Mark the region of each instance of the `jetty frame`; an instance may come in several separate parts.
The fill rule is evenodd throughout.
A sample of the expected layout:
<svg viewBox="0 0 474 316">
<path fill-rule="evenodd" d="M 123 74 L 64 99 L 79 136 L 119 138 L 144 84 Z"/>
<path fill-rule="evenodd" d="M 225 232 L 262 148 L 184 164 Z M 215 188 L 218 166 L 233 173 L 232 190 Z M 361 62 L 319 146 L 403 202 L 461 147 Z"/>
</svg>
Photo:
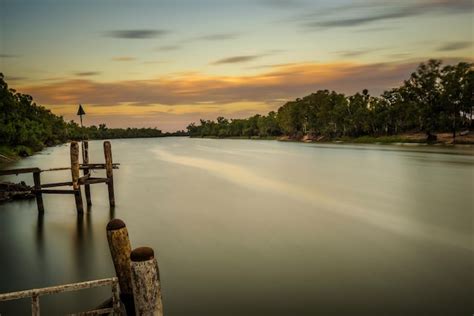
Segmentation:
<svg viewBox="0 0 474 316">
<path fill-rule="evenodd" d="M 15 292 L 0 294 L 0 302 L 5 301 L 21 299 L 31 297 L 31 315 L 36 316 L 40 316 L 40 303 L 39 296 L 80 290 L 111 285 L 112 289 L 112 307 L 100 308 L 93 310 L 70 315 L 95 315 L 106 314 L 121 315 L 118 278 L 116 277 L 109 278 L 61 285 Z"/>
<path fill-rule="evenodd" d="M 115 207 L 115 198 L 113 176 L 113 169 L 119 169 L 119 163 L 113 163 L 112 156 L 112 150 L 110 141 L 104 141 L 103 145 L 104 153 L 105 163 L 89 163 L 89 156 L 88 141 L 85 140 L 81 142 L 82 146 L 82 163 L 79 162 L 79 143 L 75 141 L 71 142 L 70 147 L 70 155 L 71 167 L 64 167 L 45 169 L 35 168 L 22 168 L 16 169 L 0 170 L 0 176 L 32 173 L 33 177 L 34 186 L 31 191 L 36 197 L 37 208 L 39 213 L 44 213 L 43 194 L 69 194 L 74 195 L 77 212 L 80 214 L 84 212 L 84 208 L 81 191 L 81 186 L 84 186 L 87 206 L 92 206 L 90 184 L 105 183 L 108 188 L 109 206 Z M 66 171 L 71 170 L 71 181 L 42 184 L 40 173 L 58 171 Z M 106 170 L 106 178 L 95 177 L 91 177 L 91 170 L 101 170 Z M 71 189 L 56 189 L 65 186 L 73 187 Z M 83 177 L 80 176 L 80 170 L 83 170 Z"/>
</svg>

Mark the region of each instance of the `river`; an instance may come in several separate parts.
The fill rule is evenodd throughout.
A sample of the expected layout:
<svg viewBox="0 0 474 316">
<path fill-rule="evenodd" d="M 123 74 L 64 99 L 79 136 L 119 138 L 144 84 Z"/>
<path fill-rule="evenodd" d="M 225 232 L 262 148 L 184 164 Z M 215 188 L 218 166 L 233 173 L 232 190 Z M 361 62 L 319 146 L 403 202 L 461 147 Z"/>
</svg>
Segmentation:
<svg viewBox="0 0 474 316">
<path fill-rule="evenodd" d="M 473 267 L 474 151 L 472 147 L 312 144 L 271 141 L 173 138 L 112 140 L 113 158 L 122 165 L 114 172 L 116 207 L 109 209 L 106 186 L 100 183 L 92 186 L 93 207 L 83 216 L 77 216 L 73 197 L 68 195 L 45 195 L 45 215 L 38 216 L 35 200 L 22 201 L 0 204 L 0 293 L 114 276 L 114 271 L 107 245 L 105 226 L 110 219 L 116 217 L 126 221 L 133 247 L 149 246 L 154 249 L 159 263 L 163 290 L 163 302 L 166 315 L 467 315 L 473 314 Z M 97 289 L 41 297 L 41 311 L 47 315 L 77 312 L 93 307 L 110 296 L 110 289 Z M 2 168 L 38 167 L 43 168 L 69 166 L 69 146 L 62 144 Z M 30 308 L 28 300 L 0 303 L 0 315 L 28 314 Z M 90 162 L 103 162 L 102 141 L 91 141 L 90 146 Z M 70 180 L 70 172 L 42 173 L 42 183 Z M 31 175 L 5 177 L 0 180 L 32 182 Z"/>
</svg>

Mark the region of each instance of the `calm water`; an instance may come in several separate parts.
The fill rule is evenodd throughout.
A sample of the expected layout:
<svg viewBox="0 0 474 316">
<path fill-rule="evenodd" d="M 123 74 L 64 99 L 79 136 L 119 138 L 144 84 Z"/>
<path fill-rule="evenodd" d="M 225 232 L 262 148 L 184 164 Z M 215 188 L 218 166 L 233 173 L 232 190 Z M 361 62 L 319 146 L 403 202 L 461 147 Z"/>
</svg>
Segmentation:
<svg viewBox="0 0 474 316">
<path fill-rule="evenodd" d="M 72 196 L 48 195 L 44 197 L 46 210 L 44 216 L 38 217 L 34 200 L 0 204 L 0 292 L 4 292 L 114 276 L 114 272 L 107 246 L 105 226 L 113 216 L 123 219 L 128 227 L 133 247 L 150 246 L 155 249 L 161 270 L 165 312 L 169 315 L 467 315 L 473 314 L 473 208 L 474 150 L 470 148 L 322 145 L 262 141 L 167 138 L 153 139 L 112 140 L 114 161 L 122 163 L 120 169 L 115 171 L 116 207 L 109 210 L 105 184 L 92 186 L 93 208 L 81 218 L 76 215 Z M 49 315 L 81 311 L 96 305 L 109 296 L 107 289 L 41 297 L 41 311 Z M 15 168 L 35 166 L 44 168 L 69 166 L 69 146 L 51 148 L 7 167 Z M 0 304 L 0 315 L 15 315 L 29 313 L 29 300 Z M 91 162 L 103 162 L 102 142 L 91 142 Z M 43 174 L 43 182 L 70 180 L 69 172 L 52 172 Z M 3 179 L 32 181 L 28 175 Z"/>
</svg>

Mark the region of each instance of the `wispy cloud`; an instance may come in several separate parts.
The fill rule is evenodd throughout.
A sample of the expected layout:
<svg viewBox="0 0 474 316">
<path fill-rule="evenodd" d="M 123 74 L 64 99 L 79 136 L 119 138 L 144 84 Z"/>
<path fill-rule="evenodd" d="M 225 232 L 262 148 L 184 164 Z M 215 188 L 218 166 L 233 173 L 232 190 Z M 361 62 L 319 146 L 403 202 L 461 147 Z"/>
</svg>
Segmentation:
<svg viewBox="0 0 474 316">
<path fill-rule="evenodd" d="M 259 0 L 258 2 L 262 4 L 263 5 L 276 8 L 285 9 L 296 8 L 301 7 L 306 5 L 307 4 L 303 1 L 299 0 Z"/>
<path fill-rule="evenodd" d="M 6 81 L 10 82 L 11 81 L 23 81 L 28 79 L 27 77 L 19 76 L 6 76 Z"/>
<path fill-rule="evenodd" d="M 449 14 L 471 12 L 473 8 L 472 0 L 414 0 L 410 1 L 404 0 L 400 1 L 382 1 L 358 2 L 347 5 L 321 9 L 308 13 L 304 13 L 293 20 L 307 28 L 316 29 L 347 27 L 353 27 L 366 25 L 381 21 L 400 19 L 416 16 L 432 14 Z"/>
<path fill-rule="evenodd" d="M 95 76 L 100 74 L 102 72 L 94 71 L 88 71 L 84 72 L 79 72 L 73 73 L 77 76 L 85 77 L 90 76 Z"/>
<path fill-rule="evenodd" d="M 117 57 L 113 57 L 112 60 L 115 61 L 122 61 L 120 62 L 127 61 L 133 61 L 137 58 L 129 56 L 119 56 Z"/>
<path fill-rule="evenodd" d="M 196 37 L 196 38 L 194 39 L 199 40 L 218 41 L 234 39 L 239 37 L 241 35 L 238 33 L 217 33 L 213 34 L 210 34 Z"/>
<path fill-rule="evenodd" d="M 169 33 L 170 32 L 166 30 L 148 29 L 138 29 L 134 30 L 115 30 L 104 32 L 103 35 L 107 37 L 127 39 L 147 39 L 160 37 Z"/>
<path fill-rule="evenodd" d="M 12 54 L 8 54 L 2 53 L 1 55 L 0 53 L 0 58 L 16 58 L 20 57 L 20 55 Z"/>
<path fill-rule="evenodd" d="M 220 59 L 210 64 L 217 65 L 226 64 L 243 63 L 247 62 L 252 61 L 261 57 L 263 56 L 261 55 L 243 55 L 241 56 L 234 56 L 221 59 Z"/>
<path fill-rule="evenodd" d="M 460 50 L 471 47 L 473 44 L 472 42 L 466 41 L 461 41 L 457 42 L 452 42 L 446 43 L 442 45 L 437 50 L 443 52 Z"/>
<path fill-rule="evenodd" d="M 172 51 L 180 49 L 182 47 L 179 45 L 163 45 L 165 46 L 160 46 L 154 49 L 157 51 Z"/>
</svg>

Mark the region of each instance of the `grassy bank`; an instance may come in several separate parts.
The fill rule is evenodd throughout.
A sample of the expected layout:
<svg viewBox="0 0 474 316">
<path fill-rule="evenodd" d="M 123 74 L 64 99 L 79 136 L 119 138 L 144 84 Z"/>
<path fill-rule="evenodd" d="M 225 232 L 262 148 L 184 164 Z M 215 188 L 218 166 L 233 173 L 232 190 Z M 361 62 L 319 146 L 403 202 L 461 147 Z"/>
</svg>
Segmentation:
<svg viewBox="0 0 474 316">
<path fill-rule="evenodd" d="M 315 143 L 342 143 L 365 144 L 393 144 L 402 143 L 425 144 L 441 144 L 445 145 L 464 144 L 474 145 L 474 132 L 471 132 L 465 135 L 457 135 L 454 143 L 453 141 L 452 134 L 448 133 L 441 133 L 437 134 L 437 140 L 433 142 L 428 142 L 426 134 L 422 133 L 409 133 L 397 135 L 374 137 L 376 136 L 346 137 L 333 138 L 319 137 L 310 137 L 307 135 L 303 137 L 275 136 L 264 137 L 256 136 L 247 137 L 243 136 L 218 137 L 214 136 L 191 136 L 191 138 L 223 139 L 240 139 L 263 140 L 272 140 L 296 142 Z"/>
<path fill-rule="evenodd" d="M 42 149 L 39 149 L 35 150 L 29 147 L 22 145 L 15 146 L 5 145 L 0 145 L 0 162 L 7 162 L 16 160 L 22 157 L 26 157 L 31 155 L 35 152 L 40 150 Z"/>
</svg>

